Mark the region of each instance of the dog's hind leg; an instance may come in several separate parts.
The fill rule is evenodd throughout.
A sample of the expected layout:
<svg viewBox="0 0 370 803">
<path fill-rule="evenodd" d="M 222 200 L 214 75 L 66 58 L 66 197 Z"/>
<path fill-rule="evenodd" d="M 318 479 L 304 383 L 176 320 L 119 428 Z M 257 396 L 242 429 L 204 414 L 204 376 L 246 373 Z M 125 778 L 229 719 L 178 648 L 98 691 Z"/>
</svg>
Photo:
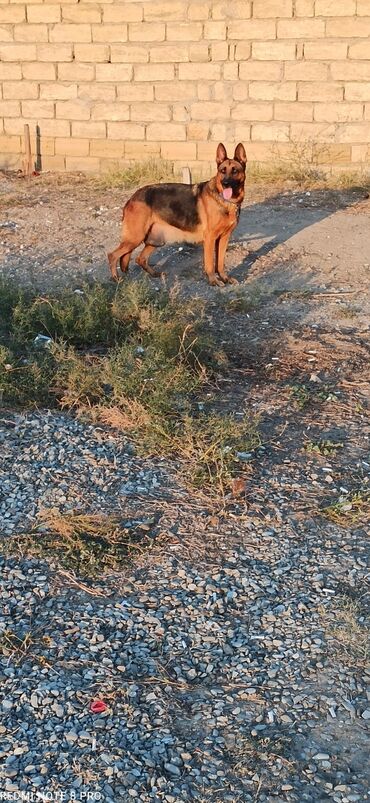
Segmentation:
<svg viewBox="0 0 370 803">
<path fill-rule="evenodd" d="M 134 243 L 126 241 L 122 241 L 116 249 L 108 254 L 108 261 L 111 275 L 114 280 L 118 282 L 118 277 L 117 266 L 119 260 L 120 262 L 121 270 L 126 273 L 131 253 L 139 243 Z"/>
<path fill-rule="evenodd" d="M 136 263 L 141 267 L 152 277 L 161 277 L 163 273 L 162 271 L 158 271 L 154 269 L 150 266 L 148 261 L 150 256 L 157 247 L 147 243 L 136 259 Z"/>
</svg>

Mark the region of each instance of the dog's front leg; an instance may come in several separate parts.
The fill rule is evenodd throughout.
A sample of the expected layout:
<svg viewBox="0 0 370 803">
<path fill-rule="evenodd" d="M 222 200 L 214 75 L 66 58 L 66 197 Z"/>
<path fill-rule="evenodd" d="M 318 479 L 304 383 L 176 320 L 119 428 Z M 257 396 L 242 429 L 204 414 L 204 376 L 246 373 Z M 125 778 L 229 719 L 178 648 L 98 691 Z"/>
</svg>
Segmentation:
<svg viewBox="0 0 370 803">
<path fill-rule="evenodd" d="M 204 243 L 204 268 L 209 284 L 213 286 L 222 286 L 223 282 L 219 279 L 215 272 L 215 254 L 216 242 L 215 238 L 208 235 L 205 236 Z"/>
<path fill-rule="evenodd" d="M 234 278 L 230 277 L 225 273 L 224 264 L 225 256 L 227 248 L 231 233 L 231 230 L 217 240 L 216 247 L 216 271 L 224 284 L 238 284 L 238 281 Z"/>
</svg>

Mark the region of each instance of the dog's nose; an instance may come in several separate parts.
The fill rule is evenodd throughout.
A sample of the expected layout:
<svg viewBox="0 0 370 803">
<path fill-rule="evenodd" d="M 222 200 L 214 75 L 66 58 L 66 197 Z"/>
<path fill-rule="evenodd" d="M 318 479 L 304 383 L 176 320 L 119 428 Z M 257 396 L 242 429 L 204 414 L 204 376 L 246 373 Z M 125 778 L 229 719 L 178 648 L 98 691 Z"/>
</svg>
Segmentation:
<svg viewBox="0 0 370 803">
<path fill-rule="evenodd" d="M 230 179 L 226 178 L 222 179 L 222 183 L 221 181 L 223 187 L 227 187 L 231 186 L 231 182 Z"/>
</svg>

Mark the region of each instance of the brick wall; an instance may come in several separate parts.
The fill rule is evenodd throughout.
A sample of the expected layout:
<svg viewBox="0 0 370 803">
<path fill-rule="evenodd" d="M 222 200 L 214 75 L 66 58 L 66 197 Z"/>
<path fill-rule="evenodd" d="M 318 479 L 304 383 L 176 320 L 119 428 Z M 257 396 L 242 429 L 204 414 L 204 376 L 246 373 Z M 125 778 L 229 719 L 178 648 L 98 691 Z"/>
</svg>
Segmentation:
<svg viewBox="0 0 370 803">
<path fill-rule="evenodd" d="M 276 142 L 283 153 L 289 149 L 291 142 L 314 141 L 321 145 L 324 163 L 346 165 L 370 162 L 370 0 L 188 0 L 100 0 L 32 1 L 0 0 L 0 167 L 22 164 L 24 123 L 30 124 L 33 151 L 39 153 L 42 169 L 95 171 L 113 168 L 133 160 L 159 157 L 176 162 L 176 166 L 207 166 L 214 161 L 215 143 L 222 140 L 229 144 L 244 141 L 250 160 L 267 161 Z"/>
</svg>

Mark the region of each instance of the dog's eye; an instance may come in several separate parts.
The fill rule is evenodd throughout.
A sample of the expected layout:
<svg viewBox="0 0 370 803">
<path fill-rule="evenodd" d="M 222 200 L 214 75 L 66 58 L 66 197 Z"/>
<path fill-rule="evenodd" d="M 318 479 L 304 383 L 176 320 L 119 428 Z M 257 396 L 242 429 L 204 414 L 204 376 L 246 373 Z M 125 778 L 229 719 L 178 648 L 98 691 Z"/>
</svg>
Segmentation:
<svg viewBox="0 0 370 803">
<path fill-rule="evenodd" d="M 226 168 L 223 168 L 219 171 L 223 174 L 226 174 Z"/>
<path fill-rule="evenodd" d="M 238 169 L 234 167 L 232 169 L 232 173 L 235 174 L 238 172 Z"/>
</svg>

